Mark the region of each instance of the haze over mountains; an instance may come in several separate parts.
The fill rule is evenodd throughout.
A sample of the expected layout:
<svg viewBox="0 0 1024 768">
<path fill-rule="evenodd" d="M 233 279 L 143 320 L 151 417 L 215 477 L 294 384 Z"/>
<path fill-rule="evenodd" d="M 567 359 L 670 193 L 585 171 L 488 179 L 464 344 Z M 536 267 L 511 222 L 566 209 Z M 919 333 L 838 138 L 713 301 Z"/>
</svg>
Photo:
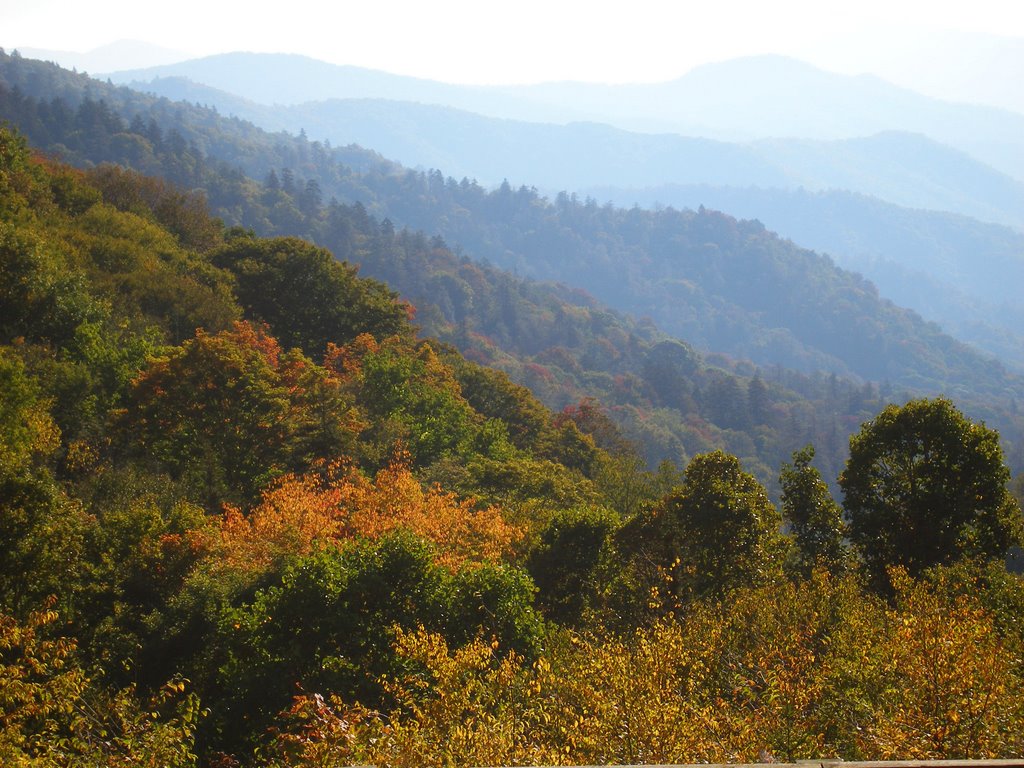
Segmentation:
<svg viewBox="0 0 1024 768">
<path fill-rule="evenodd" d="M 894 132 L 841 140 L 769 139 L 739 143 L 667 133 L 655 134 L 632 132 L 595 122 L 545 123 L 492 118 L 457 109 L 415 102 L 362 98 L 326 100 L 286 107 L 261 105 L 178 78 L 162 78 L 145 85 L 144 89 L 159 95 L 214 106 L 222 113 L 249 120 L 269 130 L 304 131 L 310 136 L 342 145 L 352 143 L 370 147 L 409 167 L 437 168 L 457 178 L 465 176 L 493 186 L 505 179 L 516 185 L 525 183 L 553 193 L 601 185 L 639 188 L 672 183 L 770 187 L 788 189 L 849 189 L 910 207 L 960 212 L 984 220 L 1024 229 L 1024 184 L 924 135 Z"/>
<path fill-rule="evenodd" d="M 1009 111 L 942 102 L 889 85 L 875 77 L 835 75 L 784 57 L 756 57 L 701 67 L 670 83 L 616 87 L 575 83 L 496 88 L 456 86 L 323 63 L 297 56 L 227 54 L 154 69 L 113 74 L 150 92 L 212 106 L 272 130 L 300 131 L 339 144 L 358 143 L 408 165 L 495 185 L 503 180 L 535 186 L 551 195 L 564 188 L 620 205 L 708 206 L 761 221 L 800 244 L 829 253 L 841 266 L 860 271 L 879 284 L 883 294 L 1016 367 L 1024 370 L 1024 318 L 1011 289 L 1024 269 L 1024 183 L 969 155 L 980 152 L 1007 170 L 1019 167 L 1024 151 L 1024 117 Z M 658 126 L 674 132 L 644 133 L 623 128 Z"/>
<path fill-rule="evenodd" d="M 175 63 L 191 58 L 186 52 L 134 40 L 121 39 L 84 52 L 26 47 L 19 47 L 19 52 L 25 57 L 55 62 L 66 68 L 87 72 L 103 72 L 123 68 L 126 62 L 133 62 L 132 67 L 147 67 Z"/>
<path fill-rule="evenodd" d="M 759 56 L 702 66 L 673 81 L 657 84 L 623 85 L 560 83 L 512 87 L 456 86 L 315 61 L 301 56 L 230 53 L 150 69 L 111 73 L 113 81 L 141 86 L 161 77 L 182 77 L 262 104 L 290 106 L 329 99 L 380 98 L 452 107 L 491 117 L 549 123 L 592 121 L 630 130 L 667 132 L 725 140 L 790 137 L 833 139 L 859 137 L 890 130 L 922 133 L 965 152 L 1015 178 L 1024 179 L 1024 116 L 995 108 L 945 103 L 891 85 L 877 78 L 835 75 L 785 57 Z"/>
<path fill-rule="evenodd" d="M 973 31 L 932 28 L 925 30 L 896 26 L 875 26 L 869 30 L 846 31 L 838 45 L 836 40 L 815 40 L 805 47 L 799 57 L 814 62 L 829 62 L 825 67 L 836 72 L 859 73 L 865 71 L 864 52 L 871 51 L 871 72 L 890 82 L 935 98 L 971 104 L 984 104 L 1024 113 L 1024 93 L 1013 73 L 1024 73 L 1024 39 L 1006 36 L 1006 32 L 996 35 Z"/>
<path fill-rule="evenodd" d="M 919 187 L 916 193 L 960 192 L 951 209 L 982 203 L 1014 212 L 1019 183 L 927 137 L 895 132 L 847 140 L 781 139 L 741 143 L 629 132 L 599 124 L 543 125 L 485 117 L 450 108 L 375 99 L 339 100 L 290 108 L 269 107 L 175 78 L 155 83 L 180 89 L 188 100 L 217 105 L 219 111 L 265 122 L 268 128 L 305 128 L 308 138 L 282 154 L 290 139 L 259 136 L 237 120 L 224 120 L 207 111 L 178 112 L 169 125 L 211 157 L 237 164 L 257 180 L 272 170 L 299 176 L 296 184 L 317 183 L 321 194 L 364 203 L 379 216 L 445 237 L 446 242 L 520 274 L 581 285 L 621 310 L 653 316 L 662 327 L 705 348 L 806 369 L 822 368 L 929 388 L 943 382 L 964 393 L 976 387 L 962 378 L 991 365 L 944 340 L 937 331 L 879 301 L 872 286 L 832 273 L 829 264 L 766 235 L 758 222 L 729 224 L 730 218 L 627 215 L 559 195 L 554 206 L 534 191 L 507 187 L 487 197 L 479 187 L 451 180 L 491 162 L 494 169 L 515 168 L 515 182 L 574 188 L 564 179 L 575 171 L 577 189 L 586 182 L 624 185 L 601 188 L 602 199 L 622 199 L 677 189 L 651 179 L 674 179 L 710 198 L 745 188 L 750 219 L 781 205 L 791 220 L 823 219 L 822 207 L 799 189 L 800 167 L 842 186 L 860 175 L 878 188 Z M 947 214 L 926 214 L 845 193 L 844 204 L 831 206 L 833 244 L 860 256 L 860 264 L 930 289 L 904 292 L 946 326 L 964 329 L 963 338 L 1019 367 L 1024 331 L 1012 312 L 992 311 L 1013 301 L 980 279 L 963 279 L 977 264 L 982 277 L 990 267 L 1010 286 L 1021 269 L 1019 239 L 1014 231 Z M 379 111 L 363 143 L 394 158 L 389 141 L 432 154 L 442 173 L 421 177 L 360 158 L 357 149 L 346 150 L 346 159 L 371 172 L 358 178 L 332 164 L 333 150 L 308 140 L 321 138 L 321 123 L 287 125 L 287 121 L 324 114 L 323 128 L 342 126 L 346 108 L 359 118 Z M 171 107 L 90 81 L 76 97 L 109 99 L 127 120 L 159 112 L 165 122 L 174 113 Z M 853 247 L 885 223 L 884 234 L 875 237 L 867 255 Z M 998 384 L 1000 373 L 983 386 L 990 394 L 1018 384 Z M 227 137 L 237 126 L 247 132 L 243 144 Z M 830 308 L 855 314 L 824 320 Z M 929 247 L 926 232 L 933 233 L 943 247 Z M 880 342 L 894 335 L 909 334 L 902 342 Z M 710 238 L 702 252 L 699 232 Z M 837 192 L 820 193 L 835 202 Z"/>
</svg>

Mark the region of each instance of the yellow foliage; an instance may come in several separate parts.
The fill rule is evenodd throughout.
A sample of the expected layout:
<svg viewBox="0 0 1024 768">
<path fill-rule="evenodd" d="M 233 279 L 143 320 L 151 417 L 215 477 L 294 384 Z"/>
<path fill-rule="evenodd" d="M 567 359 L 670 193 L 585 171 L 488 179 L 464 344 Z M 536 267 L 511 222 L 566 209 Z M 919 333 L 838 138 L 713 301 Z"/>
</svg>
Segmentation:
<svg viewBox="0 0 1024 768">
<path fill-rule="evenodd" d="M 990 616 L 967 598 L 944 598 L 935 588 L 903 578 L 894 608 L 867 594 L 856 579 L 815 573 L 809 581 L 735 590 L 724 602 L 699 605 L 683 617 L 670 616 L 627 636 L 586 637 L 557 630 L 548 637 L 546 654 L 531 664 L 480 640 L 454 650 L 439 636 L 422 631 L 399 634 L 396 649 L 408 673 L 382 682 L 397 705 L 387 714 L 306 697 L 297 701 L 296 709 L 317 713 L 280 737 L 277 746 L 295 755 L 332 755 L 338 764 L 363 763 L 396 766 L 537 765 L 715 763 L 838 757 L 848 759 L 1019 757 L 1024 747 L 1019 724 L 1024 721 L 1020 661 L 1002 645 Z M 311 759 L 285 765 L 331 765 Z"/>
<path fill-rule="evenodd" d="M 1021 660 L 1010 653 L 996 632 L 991 615 L 966 596 L 943 597 L 932 585 L 911 581 L 905 573 L 897 572 L 898 606 L 887 614 L 889 630 L 881 648 L 880 673 L 887 683 L 879 694 L 872 720 L 862 732 L 864 749 L 882 759 L 933 759 L 992 758 L 1023 754 L 1024 692 L 1021 685 Z"/>
</svg>

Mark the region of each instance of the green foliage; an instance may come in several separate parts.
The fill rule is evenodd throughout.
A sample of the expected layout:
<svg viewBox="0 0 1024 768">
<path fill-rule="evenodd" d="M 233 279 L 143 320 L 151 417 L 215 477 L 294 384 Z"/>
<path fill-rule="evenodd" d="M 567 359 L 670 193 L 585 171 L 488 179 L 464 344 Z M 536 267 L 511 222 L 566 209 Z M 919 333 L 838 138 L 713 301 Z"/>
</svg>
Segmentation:
<svg viewBox="0 0 1024 768">
<path fill-rule="evenodd" d="M 173 603 L 205 553 L 202 547 L 191 544 L 214 524 L 201 507 L 182 500 L 186 490 L 162 475 L 155 475 L 131 464 L 122 467 L 98 466 L 77 487 L 85 509 L 93 522 L 84 535 L 82 558 L 89 570 L 74 612 L 79 639 L 95 657 L 105 662 L 105 678 L 123 686 L 133 681 L 150 690 L 182 671 L 180 646 L 175 648 L 172 641 Z"/>
<path fill-rule="evenodd" d="M 82 273 L 52 251 L 34 229 L 0 222 L 0 335 L 0 341 L 6 344 L 19 337 L 32 341 L 46 341 L 56 345 L 73 346 L 76 333 L 84 324 L 101 322 L 108 312 L 87 290 Z"/>
<path fill-rule="evenodd" d="M 195 765 L 194 730 L 201 713 L 195 695 L 183 695 L 186 685 L 181 679 L 169 682 L 150 701 L 140 701 L 132 687 L 113 692 L 103 689 L 84 672 L 75 656 L 76 644 L 66 637 L 51 637 L 49 626 L 57 621 L 58 616 L 52 609 L 32 612 L 22 624 L 0 613 L 0 759 L 6 765 L 46 768 L 57 765 L 78 768 L 101 765 L 116 768 L 143 764 L 182 768 Z"/>
<path fill-rule="evenodd" d="M 237 296 L 251 321 L 267 323 L 285 348 L 300 347 L 307 355 L 321 357 L 330 343 L 341 346 L 365 332 L 380 339 L 397 334 L 411 335 L 406 309 L 384 285 L 375 281 L 356 278 L 356 269 L 335 259 L 329 252 L 296 238 L 257 239 L 239 234 L 213 255 L 213 263 L 228 270 L 235 276 Z"/>
<path fill-rule="evenodd" d="M 0 551 L 0 611 L 20 616 L 52 596 L 61 596 L 61 608 L 70 608 L 81 591 L 87 570 L 83 555 L 85 537 L 92 524 L 75 499 L 67 497 L 49 476 L 25 472 L 7 473 L 0 473 L 0 537 L 4 543 Z"/>
<path fill-rule="evenodd" d="M 395 651 L 408 670 L 387 681 L 397 703 L 380 712 L 327 695 L 298 695 L 273 743 L 274 766 L 317 764 L 368 764 L 400 766 L 678 764 L 844 759 L 947 758 L 966 755 L 1013 756 L 1021 747 L 1020 665 L 992 630 L 989 615 L 969 598 L 946 600 L 927 583 L 901 580 L 896 605 L 889 608 L 851 576 L 838 579 L 819 572 L 806 580 L 737 589 L 728 603 L 698 604 L 681 617 L 618 636 L 558 633 L 549 638 L 549 653 L 531 665 L 514 656 L 499 660 L 484 642 L 453 649 L 438 635 L 422 630 L 398 635 Z"/>
<path fill-rule="evenodd" d="M 452 366 L 463 396 L 478 413 L 491 418 L 500 418 L 507 426 L 509 438 L 516 447 L 522 450 L 536 449 L 538 445 L 550 431 L 550 415 L 547 410 L 532 394 L 528 389 L 511 381 L 506 373 L 470 362 L 460 355 L 452 355 L 449 361 Z"/>
<path fill-rule="evenodd" d="M 755 386 L 752 367 L 717 358 L 713 372 L 689 349 L 667 340 L 650 324 L 618 315 L 583 291 L 522 280 L 450 250 L 442 239 L 381 222 L 367 212 L 445 235 L 471 252 L 524 273 L 522 265 L 541 253 L 567 283 L 578 283 L 581 275 L 618 294 L 627 289 L 644 297 L 633 308 L 645 314 L 653 307 L 675 307 L 679 299 L 650 298 L 645 291 L 684 291 L 686 312 L 673 312 L 673 319 L 710 327 L 687 337 L 699 341 L 705 331 L 722 334 L 730 344 L 744 334 L 757 336 L 740 354 L 781 354 L 803 368 L 819 363 L 837 369 L 833 355 L 820 360 L 784 331 L 749 331 L 764 313 L 741 317 L 704 291 L 706 281 L 717 289 L 750 281 L 748 271 L 763 267 L 782 286 L 756 292 L 755 301 L 771 302 L 794 282 L 786 264 L 793 255 L 757 226 L 745 227 L 714 213 L 620 211 L 562 194 L 552 203 L 527 188 L 488 193 L 475 183 L 403 170 L 358 147 L 332 148 L 306 139 L 272 135 L 196 106 L 172 104 L 64 72 L 51 65 L 0 57 L 0 71 L 23 91 L 0 104 L 39 143 L 82 165 L 112 160 L 146 172 L 158 172 L 183 188 L 204 189 L 213 210 L 227 222 L 266 235 L 299 235 L 325 247 L 414 302 L 424 331 L 455 345 L 472 360 L 499 367 L 552 408 L 598 396 L 628 438 L 641 446 L 649 469 L 663 460 L 684 464 L 687 456 L 719 448 L 740 456 L 764 484 L 795 447 L 813 441 L 824 472 L 839 473 L 848 426 L 869 417 L 878 404 L 853 382 L 778 370 L 763 376 L 769 398 Z M 159 192 L 103 169 L 93 173 L 109 201 L 133 213 L 161 198 Z M 639 264 L 636 254 L 649 251 L 688 274 L 623 280 L 617 263 Z M 750 249 L 737 260 L 743 280 L 730 281 L 717 260 L 705 258 L 701 250 L 709 242 L 728 253 Z M 824 300 L 818 308 L 858 311 L 851 294 L 871 304 L 872 292 L 843 284 L 837 301 Z M 796 271 L 816 275 L 829 285 L 833 276 L 824 262 L 812 259 Z M 821 292 L 815 289 L 767 311 L 786 312 Z M 999 405 L 1000 428 L 1013 440 L 1020 429 Z M 306 191 L 312 182 L 330 202 L 321 208 Z M 848 323 L 828 324 L 829 337 L 845 333 Z M 879 345 L 872 342 L 862 358 L 873 364 Z M 747 436 L 748 417 L 760 434 Z M 817 316 L 807 326 L 825 328 Z M 992 390 L 1004 397 L 1005 381 Z M 974 375 L 989 368 L 971 364 Z M 733 387 L 724 370 L 738 378 Z"/>
<path fill-rule="evenodd" d="M 601 508 L 589 507 L 576 507 L 557 514 L 540 533 L 537 543 L 529 554 L 526 566 L 538 589 L 537 605 L 548 618 L 562 625 L 573 626 L 579 622 L 586 608 L 596 606 L 601 579 L 608 576 L 601 570 L 611 568 L 613 537 L 621 522 L 613 513 Z"/>
<path fill-rule="evenodd" d="M 419 627 L 444 634 L 456 642 L 467 642 L 480 635 L 506 646 L 534 652 L 539 644 L 539 623 L 531 607 L 533 585 L 524 574 L 501 566 L 449 573 L 433 563 L 431 547 L 406 533 L 338 549 L 327 549 L 301 560 L 286 571 L 280 584 L 259 593 L 251 604 L 226 614 L 221 625 L 221 639 L 230 654 L 220 673 L 220 684 L 230 693 L 225 737 L 257 736 L 273 715 L 286 706 L 298 683 L 304 690 L 334 693 L 372 705 L 386 701 L 381 680 L 402 670 L 391 646 L 400 630 L 411 631 Z"/>
<path fill-rule="evenodd" d="M 1009 477 L 996 431 L 966 419 L 948 399 L 914 400 L 904 406 L 889 406 L 850 440 L 850 459 L 839 481 L 845 496 L 844 507 L 850 521 L 850 535 L 875 579 L 883 579 L 887 566 L 902 565 L 914 576 L 931 566 L 950 563 L 964 556 L 1003 559 L 1011 545 L 1022 541 L 1022 511 L 1006 488 Z"/>
<path fill-rule="evenodd" d="M 157 223 L 132 213 L 125 213 L 105 204 L 97 204 L 75 219 L 75 226 L 69 237 L 81 254 L 94 289 L 114 304 L 120 317 L 135 319 L 142 317 L 159 326 L 168 339 L 176 342 L 189 337 L 200 327 L 213 331 L 225 329 L 238 315 L 238 309 L 230 293 L 227 275 L 193 253 L 183 250 L 173 235 Z"/>
<path fill-rule="evenodd" d="M 28 764 L 33 758 L 40 757 L 61 739 L 67 737 L 66 722 L 75 715 L 75 703 L 80 700 L 87 685 L 87 679 L 83 671 L 73 663 L 74 643 L 64 638 L 52 639 L 46 637 L 45 628 L 56 621 L 58 614 L 49 610 L 31 612 L 24 623 L 19 623 L 7 614 L 0 614 L 0 726 L 0 757 L 5 763 Z"/>
<path fill-rule="evenodd" d="M 427 341 L 413 344 L 393 336 L 379 345 L 367 336 L 360 338 L 350 351 L 343 350 L 342 354 L 353 353 L 354 361 L 349 364 L 353 371 L 357 404 L 373 422 L 362 436 L 366 455 L 372 465 L 383 466 L 399 446 L 408 449 L 415 466 L 428 466 L 443 458 L 465 457 L 473 453 L 474 446 L 491 447 L 501 455 L 506 455 L 507 437 L 501 434 L 486 434 L 490 429 L 463 397 L 452 370 Z"/>
<path fill-rule="evenodd" d="M 501 648 L 506 653 L 511 652 L 528 659 L 535 659 L 542 649 L 544 632 L 542 621 L 533 606 L 536 587 L 526 571 L 508 564 L 485 564 L 478 568 L 464 568 L 446 579 L 443 598 L 445 621 L 443 625 L 446 638 L 453 645 L 461 646 L 481 638 Z"/>
<path fill-rule="evenodd" d="M 793 464 L 783 464 L 779 480 L 781 491 L 781 510 L 784 521 L 790 526 L 798 553 L 798 566 L 806 576 L 814 566 L 836 569 L 841 569 L 847 557 L 843 542 L 846 532 L 841 509 L 835 501 L 817 469 L 810 465 L 814 455 L 814 447 L 809 445 L 793 454 Z"/>
<path fill-rule="evenodd" d="M 206 252 L 217 246 L 222 240 L 221 224 L 209 215 L 205 198 L 201 194 L 185 192 L 162 179 L 149 176 L 115 165 L 105 164 L 89 170 L 87 180 L 99 193 L 104 201 L 120 210 L 153 220 L 172 233 L 183 248 L 200 252 Z"/>
<path fill-rule="evenodd" d="M 683 484 L 661 501 L 652 514 L 642 516 L 623 528 L 619 538 L 623 543 L 663 570 L 674 594 L 670 596 L 685 603 L 700 597 L 721 596 L 731 589 L 747 584 L 759 584 L 778 576 L 786 545 L 779 532 L 781 517 L 757 479 L 742 470 L 739 459 L 719 451 L 694 457 L 686 469 Z M 650 582 L 656 591 L 660 579 L 656 575 Z M 629 541 L 634 535 L 639 541 Z"/>
<path fill-rule="evenodd" d="M 21 471 L 29 467 L 34 461 L 52 454 L 59 444 L 59 431 L 53 421 L 46 403 L 41 397 L 38 384 L 27 375 L 22 361 L 5 348 L 0 346 L 0 390 L 4 397 L 0 400 L 0 476 Z"/>
</svg>

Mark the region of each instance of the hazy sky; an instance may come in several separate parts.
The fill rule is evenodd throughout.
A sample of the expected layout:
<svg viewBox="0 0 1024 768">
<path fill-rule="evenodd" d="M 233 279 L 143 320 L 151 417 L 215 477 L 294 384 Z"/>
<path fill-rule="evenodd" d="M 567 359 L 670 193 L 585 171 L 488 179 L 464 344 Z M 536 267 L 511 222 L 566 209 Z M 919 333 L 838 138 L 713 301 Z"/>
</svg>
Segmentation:
<svg viewBox="0 0 1024 768">
<path fill-rule="evenodd" d="M 157 4 L 128 0 L 4 0 L 0 5 L 0 46 L 85 52 L 119 39 L 139 40 L 196 55 L 235 50 L 302 53 L 320 59 L 453 82 L 520 83 L 569 79 L 602 82 L 657 81 L 677 77 L 699 63 L 758 53 L 784 53 L 833 69 L 872 71 L 872 57 L 886 52 L 866 42 L 865 32 L 883 25 L 909 35 L 926 28 L 967 31 L 1024 38 L 1024 12 L 1015 0 L 846 0 L 638 0 L 600 3 L 589 0 L 521 0 L 499 3 L 477 0 L 337 0 L 333 2 L 248 0 L 244 3 L 213 0 L 179 0 Z"/>
</svg>

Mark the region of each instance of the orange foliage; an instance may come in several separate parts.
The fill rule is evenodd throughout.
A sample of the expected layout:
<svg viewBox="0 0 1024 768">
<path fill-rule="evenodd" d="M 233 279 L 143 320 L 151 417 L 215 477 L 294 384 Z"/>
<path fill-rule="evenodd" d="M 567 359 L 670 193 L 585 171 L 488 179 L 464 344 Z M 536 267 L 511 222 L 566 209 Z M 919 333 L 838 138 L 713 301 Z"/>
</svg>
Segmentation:
<svg viewBox="0 0 1024 768">
<path fill-rule="evenodd" d="M 255 324 L 245 321 L 234 321 L 232 331 L 226 331 L 221 334 L 241 348 L 250 348 L 260 353 L 272 368 L 277 368 L 281 349 L 280 344 L 270 333 L 270 329 L 265 323 Z M 197 337 L 205 333 L 201 330 L 197 330 Z"/>
<path fill-rule="evenodd" d="M 284 556 L 306 554 L 318 543 L 332 543 L 355 538 L 376 538 L 402 527 L 438 545 L 438 562 L 450 568 L 500 559 L 523 535 L 522 530 L 507 523 L 496 506 L 476 511 L 471 501 L 463 501 L 436 486 L 425 490 L 409 469 L 407 456 L 399 455 L 371 481 L 348 462 L 333 462 L 320 472 L 282 477 L 264 492 L 261 503 L 246 516 L 229 507 L 220 526 L 218 553 L 223 563 L 246 569 L 265 569 Z"/>
<path fill-rule="evenodd" d="M 324 357 L 324 366 L 338 374 L 344 380 L 348 380 L 359 373 L 361 360 L 365 355 L 377 352 L 380 346 L 371 334 L 363 333 L 356 337 L 351 343 L 340 347 L 332 342 L 328 344 Z"/>
<path fill-rule="evenodd" d="M 453 568 L 467 562 L 474 563 L 501 558 L 523 535 L 522 530 L 507 523 L 496 506 L 474 511 L 472 501 L 459 501 L 456 496 L 437 487 L 424 490 L 408 468 L 408 457 L 401 456 L 379 472 L 372 484 L 367 481 L 351 486 L 352 494 L 348 500 L 351 512 L 349 524 L 353 535 L 375 538 L 398 528 L 405 528 L 435 543 L 439 549 L 439 562 Z"/>
</svg>

